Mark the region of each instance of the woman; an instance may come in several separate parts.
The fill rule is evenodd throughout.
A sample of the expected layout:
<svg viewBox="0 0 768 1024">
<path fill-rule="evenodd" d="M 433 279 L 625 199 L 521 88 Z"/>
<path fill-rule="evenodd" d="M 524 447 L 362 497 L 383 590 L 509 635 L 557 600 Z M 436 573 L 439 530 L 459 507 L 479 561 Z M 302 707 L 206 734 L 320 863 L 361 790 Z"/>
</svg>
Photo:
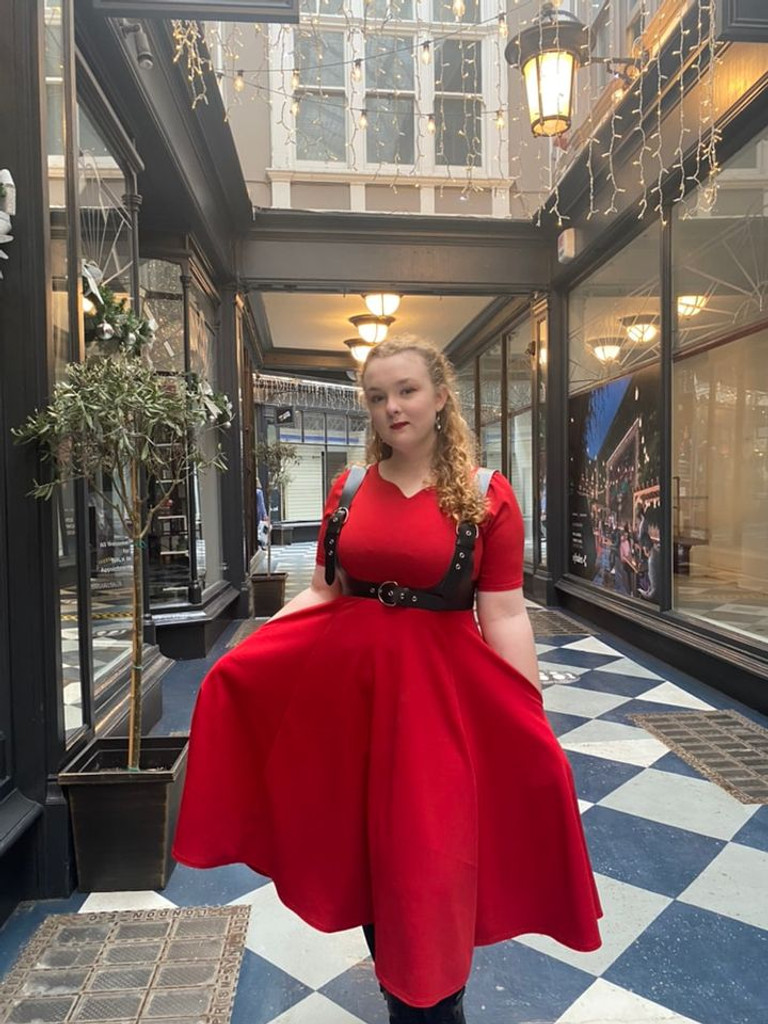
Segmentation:
<svg viewBox="0 0 768 1024">
<path fill-rule="evenodd" d="M 311 925 L 328 932 L 363 925 L 392 1022 L 464 1022 L 462 999 L 474 947 L 528 932 L 543 932 L 581 951 L 600 945 L 596 922 L 600 909 L 588 860 L 569 766 L 543 714 L 534 643 L 522 593 L 523 523 L 512 490 L 500 473 L 492 474 L 485 498 L 475 480 L 469 431 L 459 412 L 452 371 L 441 353 L 421 341 L 384 342 L 369 354 L 361 376 L 371 423 L 370 466 L 343 513 L 337 510 L 349 476 L 343 473 L 331 489 L 318 548 L 318 563 L 311 585 L 255 634 L 218 662 L 203 683 L 193 723 L 187 780 L 174 853 L 180 861 L 200 868 L 241 861 L 273 879 L 282 901 Z M 475 589 L 479 630 L 471 608 Z"/>
</svg>

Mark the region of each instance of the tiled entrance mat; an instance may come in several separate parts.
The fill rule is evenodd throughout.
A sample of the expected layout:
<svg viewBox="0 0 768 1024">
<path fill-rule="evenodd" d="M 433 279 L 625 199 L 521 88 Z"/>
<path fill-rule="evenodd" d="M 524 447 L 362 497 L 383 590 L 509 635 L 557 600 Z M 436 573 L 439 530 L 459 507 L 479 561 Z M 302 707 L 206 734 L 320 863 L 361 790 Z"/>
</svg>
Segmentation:
<svg viewBox="0 0 768 1024">
<path fill-rule="evenodd" d="M 543 636 L 552 635 L 595 635 L 594 631 L 578 621 L 573 619 L 561 612 L 547 609 L 530 609 L 528 613 L 534 634 Z"/>
<path fill-rule="evenodd" d="M 250 618 L 245 620 L 238 628 L 227 643 L 227 648 L 232 648 L 236 646 L 261 627 L 268 619 L 261 617 L 259 618 Z"/>
<path fill-rule="evenodd" d="M 743 803 L 768 803 L 768 731 L 734 711 L 715 711 L 701 712 L 681 712 L 629 714 L 630 718 L 670 747 L 673 752 Z"/>
<path fill-rule="evenodd" d="M 206 908 L 181 908 L 49 916 L 39 927 L 0 988 L 0 1024 L 68 1024 L 72 1022 L 98 1022 L 102 1024 L 229 1024 L 248 924 L 249 906 Z"/>
</svg>

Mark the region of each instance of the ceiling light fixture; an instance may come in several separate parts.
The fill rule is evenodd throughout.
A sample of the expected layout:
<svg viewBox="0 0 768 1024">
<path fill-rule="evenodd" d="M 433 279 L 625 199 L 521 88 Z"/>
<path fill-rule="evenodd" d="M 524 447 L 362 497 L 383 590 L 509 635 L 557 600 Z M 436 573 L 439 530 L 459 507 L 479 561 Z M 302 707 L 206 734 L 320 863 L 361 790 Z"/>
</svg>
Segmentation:
<svg viewBox="0 0 768 1024">
<path fill-rule="evenodd" d="M 402 295 L 391 292 L 382 292 L 380 293 L 364 293 L 362 296 L 369 311 L 375 316 L 383 317 L 392 315 L 396 312 L 400 305 Z"/>
<path fill-rule="evenodd" d="M 615 361 L 619 356 L 621 349 L 621 345 L 619 339 L 609 337 L 595 339 L 589 343 L 597 359 L 604 364 Z"/>
<path fill-rule="evenodd" d="M 707 305 L 708 300 L 707 296 L 693 294 L 691 295 L 682 295 L 677 297 L 677 312 L 679 317 L 686 318 L 690 318 L 699 314 Z"/>
<path fill-rule="evenodd" d="M 361 314 L 349 318 L 349 320 L 357 330 L 360 337 L 365 341 L 372 344 L 377 344 L 385 339 L 390 325 L 394 322 L 395 318 L 391 316 L 378 316 L 371 314 Z"/>
<path fill-rule="evenodd" d="M 359 338 L 353 338 L 351 339 L 345 339 L 343 343 L 348 347 L 354 359 L 359 363 L 363 363 L 367 357 L 368 353 L 375 347 L 375 343 L 365 341 Z"/>
<path fill-rule="evenodd" d="M 638 314 L 636 315 L 630 315 L 619 318 L 619 322 L 626 332 L 629 339 L 634 342 L 650 342 L 658 335 L 658 316 L 647 314 Z"/>
</svg>

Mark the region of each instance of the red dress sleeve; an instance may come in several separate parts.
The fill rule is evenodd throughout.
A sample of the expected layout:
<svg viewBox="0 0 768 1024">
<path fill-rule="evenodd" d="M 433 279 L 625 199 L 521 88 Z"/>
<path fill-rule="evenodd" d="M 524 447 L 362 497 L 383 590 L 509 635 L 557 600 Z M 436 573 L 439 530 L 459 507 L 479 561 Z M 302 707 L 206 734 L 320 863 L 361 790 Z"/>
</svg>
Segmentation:
<svg viewBox="0 0 768 1024">
<path fill-rule="evenodd" d="M 333 513 L 339 505 L 342 491 L 350 470 L 346 469 L 341 472 L 334 481 L 327 497 L 323 514 L 323 518 L 318 537 L 318 541 L 316 555 L 316 563 L 325 566 L 324 540 L 328 522 Z"/>
<path fill-rule="evenodd" d="M 478 590 L 485 591 L 515 590 L 523 586 L 523 565 L 524 527 L 522 515 L 512 487 L 506 478 L 499 472 L 494 472 L 488 491 L 489 515 L 481 529 L 483 548 L 477 584 Z"/>
</svg>

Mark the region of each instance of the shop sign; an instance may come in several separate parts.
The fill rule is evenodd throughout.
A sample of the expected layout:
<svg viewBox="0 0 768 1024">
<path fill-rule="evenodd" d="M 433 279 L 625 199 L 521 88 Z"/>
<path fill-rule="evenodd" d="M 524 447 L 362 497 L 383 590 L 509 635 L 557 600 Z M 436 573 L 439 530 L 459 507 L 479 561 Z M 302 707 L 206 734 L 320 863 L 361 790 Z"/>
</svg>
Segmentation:
<svg viewBox="0 0 768 1024">
<path fill-rule="evenodd" d="M 274 22 L 297 23 L 299 19 L 298 0 L 92 0 L 94 8 L 109 16 L 118 17 L 177 19 L 208 21 Z"/>
<path fill-rule="evenodd" d="M 721 0 L 718 11 L 718 38 L 722 40 L 750 42 L 768 42 L 768 3 L 764 0 Z"/>
</svg>

